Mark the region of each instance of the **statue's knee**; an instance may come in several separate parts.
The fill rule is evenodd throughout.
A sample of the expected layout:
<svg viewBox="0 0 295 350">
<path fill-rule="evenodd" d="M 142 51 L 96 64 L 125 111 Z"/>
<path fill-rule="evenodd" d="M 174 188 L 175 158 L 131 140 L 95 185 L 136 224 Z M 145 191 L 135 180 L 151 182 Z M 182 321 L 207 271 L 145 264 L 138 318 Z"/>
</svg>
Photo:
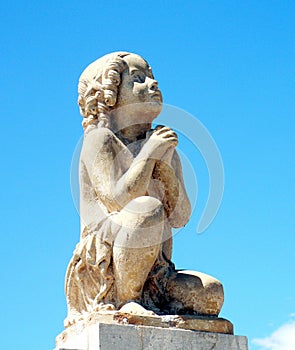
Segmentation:
<svg viewBox="0 0 295 350">
<path fill-rule="evenodd" d="M 132 200 L 125 206 L 124 210 L 127 210 L 138 214 L 145 213 L 151 213 L 155 211 L 162 210 L 163 206 L 163 205 L 160 200 L 150 196 L 141 196 Z"/>
<path fill-rule="evenodd" d="M 115 241 L 115 246 L 122 246 L 130 248 L 137 248 L 152 247 L 162 243 L 164 226 L 164 211 L 163 204 L 158 199 L 147 196 L 142 196 L 131 201 L 125 206 L 116 219 L 118 220 L 119 230 L 117 230 L 117 235 Z"/>
<path fill-rule="evenodd" d="M 162 203 L 157 199 L 153 197 L 149 196 L 142 196 L 137 198 L 136 198 L 129 202 L 124 208 L 122 212 L 123 216 L 125 214 L 128 219 L 130 224 L 135 221 L 138 224 L 142 226 L 148 226 L 155 223 L 162 222 L 164 218 L 164 208 Z"/>
<path fill-rule="evenodd" d="M 167 291 L 171 299 L 171 307 L 175 309 L 174 311 L 179 313 L 194 312 L 205 315 L 218 315 L 223 304 L 224 297 L 222 284 L 216 279 L 211 276 L 199 272 L 191 271 L 179 271 L 174 278 L 169 281 L 167 285 Z"/>
</svg>

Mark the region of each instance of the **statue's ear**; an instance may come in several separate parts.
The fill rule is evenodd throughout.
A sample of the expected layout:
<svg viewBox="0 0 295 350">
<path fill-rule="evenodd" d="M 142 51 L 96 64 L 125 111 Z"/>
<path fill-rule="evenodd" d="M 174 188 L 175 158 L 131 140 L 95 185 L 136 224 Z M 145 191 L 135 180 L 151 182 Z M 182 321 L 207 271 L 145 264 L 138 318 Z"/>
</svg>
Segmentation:
<svg viewBox="0 0 295 350">
<path fill-rule="evenodd" d="M 82 98 L 79 94 L 78 101 L 77 102 L 80 107 L 83 107 L 85 105 L 85 101 L 84 98 Z"/>
</svg>

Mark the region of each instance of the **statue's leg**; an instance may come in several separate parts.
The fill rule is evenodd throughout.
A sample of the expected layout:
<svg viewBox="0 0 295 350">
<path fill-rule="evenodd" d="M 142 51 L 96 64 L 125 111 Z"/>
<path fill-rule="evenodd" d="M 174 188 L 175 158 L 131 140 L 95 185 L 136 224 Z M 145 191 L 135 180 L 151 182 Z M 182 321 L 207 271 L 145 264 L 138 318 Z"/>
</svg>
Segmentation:
<svg viewBox="0 0 295 350">
<path fill-rule="evenodd" d="M 200 272 L 190 271 L 177 271 L 176 275 L 168 281 L 167 292 L 171 301 L 170 306 L 171 310 L 176 313 L 197 313 L 200 315 L 211 315 L 217 316 L 219 313 L 223 304 L 224 296 L 222 284 L 216 279 Z"/>
<path fill-rule="evenodd" d="M 118 306 L 122 305 L 129 301 L 140 301 L 143 287 L 149 273 L 153 266 L 161 248 L 162 239 L 164 224 L 164 211 L 162 203 L 157 199 L 147 196 L 143 196 L 130 201 L 115 218 L 118 232 L 114 241 L 113 254 L 113 259 L 114 273 L 117 292 Z"/>
</svg>

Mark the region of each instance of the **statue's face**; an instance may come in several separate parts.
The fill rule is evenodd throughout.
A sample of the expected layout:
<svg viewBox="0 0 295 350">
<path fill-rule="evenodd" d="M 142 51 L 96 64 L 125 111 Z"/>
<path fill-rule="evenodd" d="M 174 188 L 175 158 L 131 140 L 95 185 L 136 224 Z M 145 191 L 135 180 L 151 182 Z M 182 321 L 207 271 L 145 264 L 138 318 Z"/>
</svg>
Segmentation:
<svg viewBox="0 0 295 350">
<path fill-rule="evenodd" d="M 152 109 L 154 109 L 153 113 L 157 112 L 158 115 L 161 111 L 162 105 L 162 96 L 161 92 L 158 88 L 158 83 L 154 78 L 151 70 L 147 63 L 139 56 L 134 54 L 131 54 L 123 58 L 127 64 L 127 68 L 122 74 L 118 97 L 117 102 L 117 107 L 121 107 L 132 104 L 144 103 L 148 103 Z"/>
</svg>

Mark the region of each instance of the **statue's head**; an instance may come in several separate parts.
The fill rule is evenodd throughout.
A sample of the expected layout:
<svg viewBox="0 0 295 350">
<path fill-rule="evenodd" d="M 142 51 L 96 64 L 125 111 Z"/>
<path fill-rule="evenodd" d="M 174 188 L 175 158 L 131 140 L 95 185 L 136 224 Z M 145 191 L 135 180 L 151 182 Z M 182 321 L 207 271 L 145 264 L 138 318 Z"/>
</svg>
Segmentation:
<svg viewBox="0 0 295 350">
<path fill-rule="evenodd" d="M 78 102 L 83 120 L 82 124 L 85 129 L 90 126 L 96 127 L 97 126 L 110 127 L 110 115 L 113 110 L 123 110 L 127 113 L 137 114 L 139 117 L 144 115 L 152 120 L 160 113 L 162 106 L 162 96 L 157 83 L 153 76 L 151 68 L 147 62 L 140 56 L 132 53 L 122 52 L 116 52 L 104 56 L 91 64 L 86 68 L 79 79 L 78 92 L 79 93 Z"/>
</svg>

